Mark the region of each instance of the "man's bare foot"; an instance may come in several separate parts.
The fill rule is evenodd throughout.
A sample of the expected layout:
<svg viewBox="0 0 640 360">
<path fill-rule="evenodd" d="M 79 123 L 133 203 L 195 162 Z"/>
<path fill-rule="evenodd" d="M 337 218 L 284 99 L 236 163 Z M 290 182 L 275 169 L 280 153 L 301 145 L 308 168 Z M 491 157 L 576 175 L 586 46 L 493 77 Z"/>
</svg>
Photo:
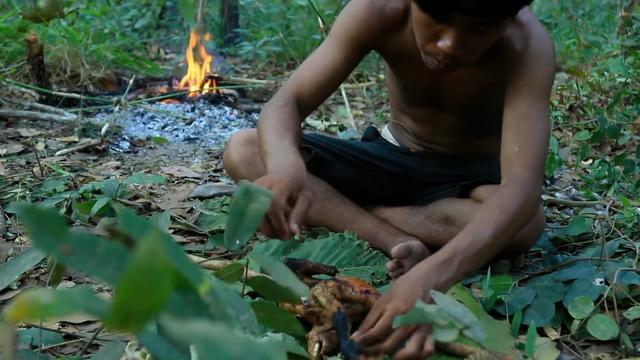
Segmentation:
<svg viewBox="0 0 640 360">
<path fill-rule="evenodd" d="M 391 260 L 386 263 L 387 270 L 391 278 L 395 280 L 431 254 L 425 245 L 421 242 L 417 240 L 412 240 L 398 244 L 393 247 L 390 252 Z"/>
</svg>

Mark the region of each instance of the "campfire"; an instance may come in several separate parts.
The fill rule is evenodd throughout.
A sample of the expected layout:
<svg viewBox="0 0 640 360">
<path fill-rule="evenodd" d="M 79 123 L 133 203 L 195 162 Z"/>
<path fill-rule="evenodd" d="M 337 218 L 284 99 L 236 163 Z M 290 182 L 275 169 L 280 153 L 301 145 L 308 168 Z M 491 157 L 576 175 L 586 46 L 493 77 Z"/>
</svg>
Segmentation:
<svg viewBox="0 0 640 360">
<path fill-rule="evenodd" d="M 185 54 L 187 68 L 187 72 L 177 85 L 174 85 L 174 88 L 188 90 L 188 97 L 195 97 L 206 94 L 221 94 L 217 87 L 217 82 L 218 76 L 211 70 L 214 58 L 206 51 L 205 43 L 213 38 L 209 32 L 202 34 L 194 29 L 190 32 L 188 45 L 186 49 Z"/>
</svg>

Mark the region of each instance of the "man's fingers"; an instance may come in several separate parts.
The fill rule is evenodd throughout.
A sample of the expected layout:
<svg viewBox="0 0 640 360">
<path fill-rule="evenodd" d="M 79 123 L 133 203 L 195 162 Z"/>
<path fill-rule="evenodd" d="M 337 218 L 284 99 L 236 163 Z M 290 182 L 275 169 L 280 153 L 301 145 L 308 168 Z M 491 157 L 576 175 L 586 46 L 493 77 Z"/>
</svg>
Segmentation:
<svg viewBox="0 0 640 360">
<path fill-rule="evenodd" d="M 397 329 L 389 336 L 382 342 L 382 344 L 369 347 L 364 347 L 362 352 L 369 354 L 393 354 L 397 352 L 401 348 L 405 342 L 416 330 L 417 326 L 404 326 Z"/>
<path fill-rule="evenodd" d="M 367 347 L 368 345 L 375 344 L 380 342 L 387 337 L 392 330 L 391 323 L 394 315 L 388 312 L 377 321 L 373 327 L 361 336 L 358 342 L 360 344 L 364 347 Z"/>
<path fill-rule="evenodd" d="M 302 191 L 299 195 L 291 212 L 289 218 L 289 228 L 292 234 L 295 235 L 299 234 L 301 225 L 306 214 L 311 204 L 311 194 L 307 191 Z"/>
<path fill-rule="evenodd" d="M 282 199 L 274 198 L 271 203 L 271 206 L 268 213 L 268 217 L 278 237 L 285 239 L 289 239 L 289 228 L 286 223 L 285 218 L 285 203 Z"/>
<path fill-rule="evenodd" d="M 433 334 L 430 332 L 424 344 L 420 355 L 421 359 L 423 359 L 427 358 L 432 355 L 435 351 L 435 342 L 433 338 Z"/>
<path fill-rule="evenodd" d="M 276 236 L 275 232 L 267 215 L 265 217 L 259 227 L 258 231 L 262 234 L 267 237 L 272 237 Z"/>
<path fill-rule="evenodd" d="M 352 339 L 357 342 L 360 342 L 362 338 L 377 322 L 380 318 L 382 314 L 381 310 L 374 305 L 372 309 L 363 321 L 357 331 L 352 335 Z"/>
<path fill-rule="evenodd" d="M 422 354 L 426 344 L 428 338 L 430 334 L 430 328 L 428 327 L 422 326 L 414 332 L 406 343 L 404 347 L 398 351 L 393 358 L 395 360 L 423 359 L 426 358 Z"/>
</svg>

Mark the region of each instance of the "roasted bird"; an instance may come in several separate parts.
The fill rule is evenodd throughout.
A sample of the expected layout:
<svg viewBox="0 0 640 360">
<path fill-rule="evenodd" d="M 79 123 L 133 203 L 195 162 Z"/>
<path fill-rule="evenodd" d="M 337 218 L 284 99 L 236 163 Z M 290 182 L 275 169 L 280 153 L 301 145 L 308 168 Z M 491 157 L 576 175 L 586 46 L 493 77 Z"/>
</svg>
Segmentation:
<svg viewBox="0 0 640 360">
<path fill-rule="evenodd" d="M 355 344 L 349 344 L 348 336 L 353 328 L 359 325 L 367 315 L 375 301 L 380 297 L 380 293 L 372 285 L 358 278 L 337 275 L 337 268 L 304 260 L 287 258 L 284 263 L 304 282 L 311 287 L 309 297 L 303 300 L 301 304 L 280 304 L 283 308 L 295 315 L 311 327 L 307 337 L 308 351 L 312 359 L 321 359 L 326 355 L 334 355 L 339 349 L 354 348 Z M 339 319 L 346 319 L 346 329 L 336 329 L 335 324 L 345 324 Z M 315 275 L 327 275 L 333 277 L 326 279 L 316 279 Z M 349 359 L 358 355 L 356 354 L 346 354 L 342 353 Z M 342 333 L 342 339 L 338 334 Z"/>
</svg>

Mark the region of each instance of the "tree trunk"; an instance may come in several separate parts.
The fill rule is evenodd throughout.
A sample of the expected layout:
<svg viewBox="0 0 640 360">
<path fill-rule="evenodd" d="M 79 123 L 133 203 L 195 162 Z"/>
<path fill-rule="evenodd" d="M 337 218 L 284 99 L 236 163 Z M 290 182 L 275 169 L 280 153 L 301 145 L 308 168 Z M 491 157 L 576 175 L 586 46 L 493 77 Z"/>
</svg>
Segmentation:
<svg viewBox="0 0 640 360">
<path fill-rule="evenodd" d="M 224 45 L 227 46 L 237 43 L 238 39 L 238 34 L 236 30 L 239 29 L 239 5 L 238 0 L 220 0 L 220 16 L 222 20 L 224 37 L 223 40 Z"/>
</svg>

